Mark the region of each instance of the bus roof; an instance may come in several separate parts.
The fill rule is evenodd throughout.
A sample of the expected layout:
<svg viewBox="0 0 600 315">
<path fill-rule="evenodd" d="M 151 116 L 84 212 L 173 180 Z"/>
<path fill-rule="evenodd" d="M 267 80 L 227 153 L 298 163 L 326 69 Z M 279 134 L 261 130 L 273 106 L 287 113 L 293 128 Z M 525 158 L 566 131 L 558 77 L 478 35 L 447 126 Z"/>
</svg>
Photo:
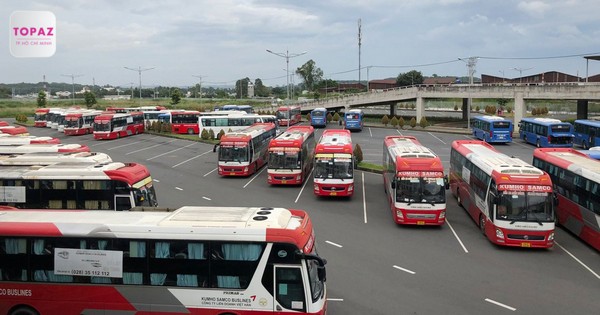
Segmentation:
<svg viewBox="0 0 600 315">
<path fill-rule="evenodd" d="M 583 124 L 596 127 L 600 127 L 600 120 L 581 119 L 580 119 L 574 121 L 574 124 Z"/>
<path fill-rule="evenodd" d="M 541 159 L 589 179 L 594 181 L 600 184 L 600 160 L 593 158 L 586 154 L 572 148 L 536 148 L 534 151 L 534 156 Z"/>
<path fill-rule="evenodd" d="M 363 113 L 363 110 L 361 109 L 351 109 L 346 112 L 348 113 Z"/>
<path fill-rule="evenodd" d="M 56 138 L 49 137 L 25 136 L 18 136 L 6 134 L 0 134 L 0 146 L 5 145 L 15 145 L 38 144 L 60 144 L 60 139 Z"/>
<path fill-rule="evenodd" d="M 49 152 L 38 152 L 34 153 L 30 153 L 14 155 L 0 155 L 0 165 L 47 165 L 65 162 L 83 162 L 95 164 L 102 163 L 112 162 L 110 156 L 104 153 L 80 152 L 59 153 Z"/>
<path fill-rule="evenodd" d="M 246 128 L 238 131 L 235 131 L 226 133 L 221 137 L 220 142 L 237 141 L 247 141 L 252 138 L 269 130 L 277 128 L 274 123 L 256 123 Z"/>
<path fill-rule="evenodd" d="M 166 238 L 196 240 L 252 241 L 261 242 L 283 242 L 296 244 L 300 249 L 312 250 L 312 224 L 306 212 L 299 210 L 290 210 L 282 208 L 238 207 L 208 207 L 184 206 L 172 212 L 156 211 L 119 211 L 97 211 L 91 210 L 81 211 L 47 210 L 43 211 L 33 210 L 0 210 L 0 235 L 59 236 L 81 236 L 92 237 L 162 239 Z M 304 247 L 310 244 L 310 248 Z"/>
<path fill-rule="evenodd" d="M 19 179 L 38 179 L 61 180 L 120 180 L 132 184 L 150 175 L 148 170 L 140 164 L 134 163 L 111 162 L 98 164 L 93 164 L 82 162 L 64 162 L 47 165 L 11 166 L 0 166 L 1 173 L 0 178 Z"/>
<path fill-rule="evenodd" d="M 432 150 L 420 144 L 420 143 L 415 137 L 409 136 L 385 136 L 384 141 L 391 155 L 397 158 L 399 157 L 404 158 L 436 158 L 437 156 Z"/>
<path fill-rule="evenodd" d="M 560 121 L 559 119 L 549 118 L 524 118 L 520 121 L 523 121 L 535 123 L 543 125 L 558 124 L 568 124 L 570 123 Z"/>
<path fill-rule="evenodd" d="M 512 123 L 512 121 L 503 117 L 492 115 L 483 115 L 479 116 L 476 116 L 472 118 L 475 119 L 487 121 L 507 121 Z"/>
<path fill-rule="evenodd" d="M 327 111 L 327 109 L 322 107 L 317 107 L 319 108 L 315 108 L 311 111 L 315 112 L 318 111 Z"/>
<path fill-rule="evenodd" d="M 459 152 L 469 160 L 490 175 L 494 171 L 495 171 L 501 174 L 512 175 L 543 175 L 544 172 L 533 166 L 518 158 L 508 156 L 498 151 L 492 146 L 484 141 L 474 140 L 457 140 L 452 143 L 452 147 Z"/>
<path fill-rule="evenodd" d="M 311 126 L 291 126 L 284 132 L 276 138 L 271 140 L 270 146 L 275 146 L 283 144 L 294 145 L 301 145 L 303 141 L 305 141 L 310 135 L 310 134 L 314 133 L 314 128 Z"/>
<path fill-rule="evenodd" d="M 87 145 L 73 144 L 47 144 L 44 143 L 40 144 L 35 144 L 13 145 L 0 145 L 0 154 L 18 154 L 38 152 L 89 152 L 90 150 Z"/>
<path fill-rule="evenodd" d="M 316 154 L 323 153 L 348 153 L 352 154 L 352 143 L 350 131 L 345 129 L 330 129 L 324 131 L 316 146 L 315 151 Z"/>
</svg>

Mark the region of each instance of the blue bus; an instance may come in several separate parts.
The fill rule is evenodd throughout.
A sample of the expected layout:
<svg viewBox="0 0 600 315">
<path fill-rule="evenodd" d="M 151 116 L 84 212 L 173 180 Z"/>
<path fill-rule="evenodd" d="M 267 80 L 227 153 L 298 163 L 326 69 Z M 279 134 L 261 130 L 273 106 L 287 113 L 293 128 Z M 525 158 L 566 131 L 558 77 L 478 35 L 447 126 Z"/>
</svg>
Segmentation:
<svg viewBox="0 0 600 315">
<path fill-rule="evenodd" d="M 363 122 L 364 114 L 362 110 L 360 109 L 351 109 L 344 114 L 344 123 L 345 129 L 362 131 L 363 127 Z"/>
<path fill-rule="evenodd" d="M 561 121 L 557 119 L 545 118 L 523 118 L 519 123 L 519 137 L 529 143 L 534 144 L 538 147 L 572 147 L 574 138 L 573 131 L 573 126 L 569 123 Z"/>
<path fill-rule="evenodd" d="M 598 160 L 600 160 L 600 146 L 596 146 L 598 147 L 592 147 L 587 150 L 580 150 L 578 151 L 587 155 L 591 158 Z"/>
<path fill-rule="evenodd" d="M 498 116 L 477 116 L 472 118 L 471 125 L 474 137 L 489 143 L 495 142 L 500 143 L 508 143 L 512 142 L 513 125 L 512 121 Z"/>
<path fill-rule="evenodd" d="M 310 115 L 311 119 L 311 126 L 316 127 L 326 127 L 327 123 L 327 110 L 324 108 L 316 108 L 311 111 Z"/>
<path fill-rule="evenodd" d="M 581 145 L 585 150 L 591 147 L 600 146 L 600 121 L 596 120 L 574 120 L 574 144 Z"/>
</svg>

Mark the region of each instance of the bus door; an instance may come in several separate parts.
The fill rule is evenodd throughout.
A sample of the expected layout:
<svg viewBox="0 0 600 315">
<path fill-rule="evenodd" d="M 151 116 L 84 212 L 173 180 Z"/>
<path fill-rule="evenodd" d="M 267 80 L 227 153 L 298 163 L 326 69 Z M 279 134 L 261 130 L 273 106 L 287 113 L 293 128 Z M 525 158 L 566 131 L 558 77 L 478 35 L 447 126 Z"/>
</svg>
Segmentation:
<svg viewBox="0 0 600 315">
<path fill-rule="evenodd" d="M 114 202 L 116 210 L 117 211 L 129 210 L 134 207 L 133 206 L 132 200 L 130 195 L 115 195 L 115 199 Z"/>
<path fill-rule="evenodd" d="M 274 290 L 275 294 L 273 303 L 275 314 L 289 314 L 289 310 L 300 312 L 306 312 L 306 300 L 305 291 L 301 268 L 300 266 L 278 265 L 274 265 L 274 283 L 275 287 Z"/>
</svg>

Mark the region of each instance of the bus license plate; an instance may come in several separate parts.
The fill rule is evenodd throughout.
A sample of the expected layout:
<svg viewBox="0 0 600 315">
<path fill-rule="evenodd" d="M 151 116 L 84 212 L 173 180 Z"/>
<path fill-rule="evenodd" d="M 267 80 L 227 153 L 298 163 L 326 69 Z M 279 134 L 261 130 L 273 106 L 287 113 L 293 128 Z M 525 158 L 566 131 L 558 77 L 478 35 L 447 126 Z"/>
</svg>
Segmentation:
<svg viewBox="0 0 600 315">
<path fill-rule="evenodd" d="M 282 180 L 281 182 L 282 184 L 286 184 L 286 180 Z"/>
<path fill-rule="evenodd" d="M 417 225 L 425 225 L 425 221 L 417 221 Z"/>
<path fill-rule="evenodd" d="M 337 192 L 330 192 L 330 196 L 336 196 L 337 194 Z"/>
<path fill-rule="evenodd" d="M 235 172 L 230 172 L 230 175 L 235 175 Z"/>
<path fill-rule="evenodd" d="M 531 243 L 527 242 L 523 242 L 522 244 L 521 242 L 521 247 L 531 247 Z"/>
</svg>

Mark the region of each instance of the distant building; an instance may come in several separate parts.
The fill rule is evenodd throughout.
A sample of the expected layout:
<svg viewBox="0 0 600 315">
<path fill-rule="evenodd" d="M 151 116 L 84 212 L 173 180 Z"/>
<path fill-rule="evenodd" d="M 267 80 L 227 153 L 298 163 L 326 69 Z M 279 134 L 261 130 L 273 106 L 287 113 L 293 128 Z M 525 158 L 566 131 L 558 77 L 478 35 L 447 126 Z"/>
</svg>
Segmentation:
<svg viewBox="0 0 600 315">
<path fill-rule="evenodd" d="M 372 80 L 368 82 L 370 92 L 372 90 L 381 90 L 392 89 L 398 87 L 397 82 L 395 78 L 391 79 Z"/>
<path fill-rule="evenodd" d="M 457 79 L 457 77 L 427 77 L 423 79 L 423 84 L 428 85 L 432 85 L 436 84 L 447 85 L 451 84 L 456 83 Z"/>
<path fill-rule="evenodd" d="M 255 96 L 254 85 L 252 82 L 248 82 L 247 91 L 247 97 L 249 98 L 253 98 Z"/>
<path fill-rule="evenodd" d="M 522 77 L 512 78 L 505 78 L 483 74 L 481 78 L 483 84 L 504 83 L 519 83 L 534 84 L 551 83 L 574 82 L 585 82 L 585 78 L 582 78 L 564 73 L 555 71 L 545 72 Z"/>
</svg>

